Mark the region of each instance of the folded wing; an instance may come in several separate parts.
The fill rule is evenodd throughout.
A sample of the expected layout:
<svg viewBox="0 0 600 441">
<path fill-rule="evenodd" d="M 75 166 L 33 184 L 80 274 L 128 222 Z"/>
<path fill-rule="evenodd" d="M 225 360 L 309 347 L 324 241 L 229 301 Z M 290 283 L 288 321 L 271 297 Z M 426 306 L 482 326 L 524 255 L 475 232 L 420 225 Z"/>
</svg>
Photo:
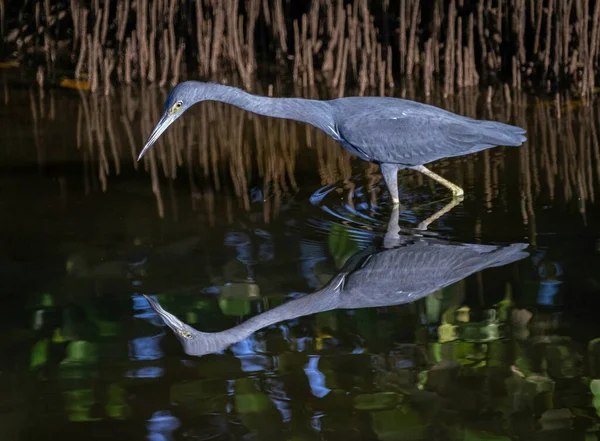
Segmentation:
<svg viewBox="0 0 600 441">
<path fill-rule="evenodd" d="M 349 114 L 338 113 L 338 130 L 342 141 L 350 145 L 371 161 L 409 165 L 420 165 L 446 157 L 457 156 L 475 152 L 499 145 L 510 146 L 519 146 L 526 140 L 523 129 L 502 123 L 490 121 L 482 121 L 456 115 L 431 106 L 416 103 L 407 106 L 403 100 L 398 100 L 402 105 L 384 106 L 378 109 L 365 111 L 356 111 Z"/>
</svg>

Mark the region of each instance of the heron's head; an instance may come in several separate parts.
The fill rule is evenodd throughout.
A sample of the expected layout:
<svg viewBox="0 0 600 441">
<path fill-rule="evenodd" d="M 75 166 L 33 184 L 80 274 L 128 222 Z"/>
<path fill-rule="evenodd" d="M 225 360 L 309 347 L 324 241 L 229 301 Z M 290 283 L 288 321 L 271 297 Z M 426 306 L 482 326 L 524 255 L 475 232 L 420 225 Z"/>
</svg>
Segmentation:
<svg viewBox="0 0 600 441">
<path fill-rule="evenodd" d="M 165 102 L 164 109 L 164 113 L 152 132 L 138 158 L 138 162 L 146 152 L 156 141 L 164 131 L 192 105 L 204 99 L 206 84 L 194 81 L 187 81 L 179 84 L 172 89 Z"/>
<path fill-rule="evenodd" d="M 174 333 L 182 345 L 184 352 L 189 355 L 196 356 L 200 356 L 221 351 L 237 341 L 241 340 L 242 336 L 238 338 L 238 333 L 228 331 L 212 333 L 201 332 L 186 324 L 164 309 L 159 302 L 146 295 L 144 296 L 154 311 Z"/>
<path fill-rule="evenodd" d="M 174 333 L 179 340 L 185 345 L 187 343 L 191 343 L 194 338 L 201 333 L 180 320 L 175 316 L 164 309 L 157 301 L 146 295 L 144 296 L 154 311 Z"/>
</svg>

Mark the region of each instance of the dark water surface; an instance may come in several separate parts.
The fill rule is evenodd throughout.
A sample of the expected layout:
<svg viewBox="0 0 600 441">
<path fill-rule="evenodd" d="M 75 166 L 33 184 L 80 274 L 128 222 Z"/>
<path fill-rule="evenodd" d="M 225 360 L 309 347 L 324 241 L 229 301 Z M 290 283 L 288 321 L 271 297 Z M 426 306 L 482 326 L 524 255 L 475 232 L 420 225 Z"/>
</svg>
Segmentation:
<svg viewBox="0 0 600 441">
<path fill-rule="evenodd" d="M 451 202 L 445 189 L 410 171 L 400 174 L 402 209 L 398 214 L 404 240 L 391 246 L 385 240 L 392 209 L 377 167 L 353 158 L 319 131 L 300 124 L 250 115 L 226 105 L 205 103 L 187 113 L 139 165 L 134 159 L 159 116 L 166 90 L 122 90 L 109 98 L 66 90 L 31 88 L 5 75 L 0 102 L 0 299 L 0 440 L 377 440 L 597 440 L 600 400 L 600 330 L 600 215 L 596 199 L 600 174 L 599 107 L 568 103 L 560 107 L 529 97 L 496 95 L 489 105 L 484 94 L 473 93 L 433 103 L 467 115 L 519 124 L 528 130 L 529 141 L 521 148 L 501 148 L 431 165 L 434 170 L 465 188 L 467 198 L 414 237 L 416 226 Z M 180 341 L 149 306 L 144 293 L 194 328 L 207 333 L 204 354 L 186 354 Z M 486 261 L 489 257 L 465 256 L 479 244 L 503 247 L 527 244 L 526 254 Z M 336 294 L 306 297 L 333 280 L 345 280 Z M 311 299 L 302 307 L 277 307 L 299 299 Z M 303 94 L 277 86 L 274 95 Z M 359 252 L 360 265 L 347 270 Z"/>
</svg>

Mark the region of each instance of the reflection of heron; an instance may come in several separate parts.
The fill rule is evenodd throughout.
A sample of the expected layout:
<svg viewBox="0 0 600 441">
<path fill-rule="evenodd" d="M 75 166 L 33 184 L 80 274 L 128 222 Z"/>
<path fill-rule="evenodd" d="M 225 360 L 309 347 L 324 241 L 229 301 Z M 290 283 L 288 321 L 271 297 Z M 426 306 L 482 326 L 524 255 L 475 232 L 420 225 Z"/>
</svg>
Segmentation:
<svg viewBox="0 0 600 441">
<path fill-rule="evenodd" d="M 462 116 L 422 103 L 390 97 L 349 97 L 325 101 L 296 98 L 272 98 L 249 94 L 237 88 L 218 84 L 189 81 L 177 85 L 170 93 L 166 101 L 164 113 L 145 145 L 138 159 L 142 157 L 169 125 L 174 121 L 188 108 L 197 102 L 210 100 L 225 102 L 258 114 L 306 122 L 322 130 L 353 154 L 365 160 L 379 164 L 394 203 L 398 203 L 397 171 L 408 167 L 421 172 L 449 188 L 456 198 L 465 194 L 461 188 L 429 170 L 422 165 L 442 158 L 459 156 L 490 148 L 497 145 L 518 146 L 526 140 L 523 129 L 498 122 L 476 120 Z"/>
<path fill-rule="evenodd" d="M 278 322 L 333 309 L 349 309 L 386 306 L 412 302 L 486 268 L 500 266 L 522 259 L 528 255 L 524 250 L 527 244 L 517 243 L 506 246 L 497 246 L 457 243 L 425 237 L 397 235 L 399 228 L 393 219 L 384 240 L 383 248 L 379 250 L 370 249 L 362 250 L 350 258 L 339 273 L 322 289 L 314 293 L 289 302 L 251 318 L 242 324 L 221 332 L 211 333 L 199 332 L 162 308 L 156 300 L 146 296 L 152 308 L 174 332 L 183 345 L 185 352 L 191 355 L 201 355 L 222 350 L 233 344 L 246 338 L 258 330 Z"/>
</svg>

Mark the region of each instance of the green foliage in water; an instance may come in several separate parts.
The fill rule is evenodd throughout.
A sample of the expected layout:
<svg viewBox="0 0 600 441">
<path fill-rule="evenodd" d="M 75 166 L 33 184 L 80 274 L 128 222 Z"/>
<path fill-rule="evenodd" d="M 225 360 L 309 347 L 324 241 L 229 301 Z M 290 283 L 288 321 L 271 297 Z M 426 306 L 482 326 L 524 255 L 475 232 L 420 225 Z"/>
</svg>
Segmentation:
<svg viewBox="0 0 600 441">
<path fill-rule="evenodd" d="M 244 298 L 228 297 L 220 297 L 218 301 L 219 306 L 224 315 L 229 316 L 244 316 L 249 314 L 251 310 L 251 304 L 249 300 Z"/>
<path fill-rule="evenodd" d="M 31 352 L 30 363 L 30 369 L 35 369 L 46 364 L 48 356 L 49 343 L 49 339 L 44 339 L 35 343 L 33 347 Z"/>
</svg>

